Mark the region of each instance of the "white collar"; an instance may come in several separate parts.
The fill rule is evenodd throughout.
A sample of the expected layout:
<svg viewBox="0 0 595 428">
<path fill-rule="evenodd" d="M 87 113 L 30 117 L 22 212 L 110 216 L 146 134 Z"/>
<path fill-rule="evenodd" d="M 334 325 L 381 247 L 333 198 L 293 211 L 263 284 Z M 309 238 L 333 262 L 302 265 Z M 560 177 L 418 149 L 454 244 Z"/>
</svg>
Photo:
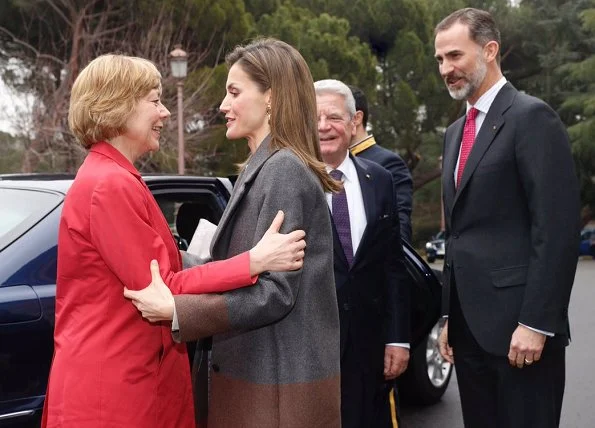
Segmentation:
<svg viewBox="0 0 595 428">
<path fill-rule="evenodd" d="M 327 173 L 335 169 L 336 169 L 342 172 L 345 179 L 345 181 L 356 182 L 357 178 L 357 171 L 348 151 L 342 163 L 336 168 L 332 168 L 327 165 L 326 167 Z"/>
<path fill-rule="evenodd" d="M 474 107 L 482 113 L 487 114 L 488 111 L 500 90 L 507 82 L 507 80 L 503 75 L 499 80 L 480 97 L 474 105 L 472 105 L 467 102 L 467 113 L 470 108 Z"/>
</svg>

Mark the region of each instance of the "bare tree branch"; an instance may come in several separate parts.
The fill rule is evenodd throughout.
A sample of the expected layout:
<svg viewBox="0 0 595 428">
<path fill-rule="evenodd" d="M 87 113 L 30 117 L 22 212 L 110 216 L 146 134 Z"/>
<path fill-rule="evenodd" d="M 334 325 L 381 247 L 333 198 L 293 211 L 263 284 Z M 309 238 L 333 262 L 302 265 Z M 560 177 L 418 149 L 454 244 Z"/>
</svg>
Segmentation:
<svg viewBox="0 0 595 428">
<path fill-rule="evenodd" d="M 53 55 L 45 54 L 40 52 L 24 40 L 18 38 L 11 32 L 4 27 L 0 26 L 0 32 L 4 33 L 10 37 L 12 42 L 22 46 L 28 50 L 34 53 L 37 59 L 47 59 L 54 62 L 64 67 L 65 63 Z"/>
</svg>

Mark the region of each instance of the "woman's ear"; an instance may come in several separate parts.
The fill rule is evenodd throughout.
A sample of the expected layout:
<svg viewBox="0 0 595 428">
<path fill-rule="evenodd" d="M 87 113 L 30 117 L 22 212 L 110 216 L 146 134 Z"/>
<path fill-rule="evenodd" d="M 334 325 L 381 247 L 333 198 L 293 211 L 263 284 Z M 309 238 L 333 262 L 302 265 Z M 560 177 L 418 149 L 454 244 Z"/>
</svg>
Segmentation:
<svg viewBox="0 0 595 428">
<path fill-rule="evenodd" d="M 266 104 L 270 106 L 272 101 L 272 92 L 270 88 L 266 90 L 264 94 L 265 96 L 265 100 Z"/>
</svg>

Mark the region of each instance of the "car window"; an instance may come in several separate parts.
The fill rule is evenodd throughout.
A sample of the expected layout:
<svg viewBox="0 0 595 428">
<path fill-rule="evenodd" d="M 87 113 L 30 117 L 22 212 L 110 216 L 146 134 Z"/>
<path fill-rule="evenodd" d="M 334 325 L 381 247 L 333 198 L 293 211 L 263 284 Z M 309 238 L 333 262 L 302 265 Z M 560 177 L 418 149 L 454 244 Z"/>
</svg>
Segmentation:
<svg viewBox="0 0 595 428">
<path fill-rule="evenodd" d="M 157 202 L 160 207 L 181 250 L 186 250 L 194 234 L 194 232 L 201 218 L 207 220 L 216 225 L 221 214 L 213 195 L 207 193 L 183 194 L 170 193 L 168 194 L 159 194 L 155 195 Z"/>
<path fill-rule="evenodd" d="M 39 221 L 55 208 L 62 201 L 63 197 L 59 194 L 38 190 L 4 188 L 0 188 L 0 250 L 6 247 Z"/>
</svg>

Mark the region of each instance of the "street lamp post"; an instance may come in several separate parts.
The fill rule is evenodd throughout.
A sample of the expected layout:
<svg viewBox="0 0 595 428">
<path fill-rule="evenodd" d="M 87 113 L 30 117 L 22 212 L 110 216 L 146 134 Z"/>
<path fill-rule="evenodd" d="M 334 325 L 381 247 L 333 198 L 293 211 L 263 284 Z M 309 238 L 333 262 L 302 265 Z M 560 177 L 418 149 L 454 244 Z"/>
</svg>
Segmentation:
<svg viewBox="0 0 595 428">
<path fill-rule="evenodd" d="M 185 170 L 184 163 L 184 145 L 183 122 L 183 90 L 184 80 L 187 74 L 187 62 L 188 54 L 182 49 L 180 44 L 174 46 L 174 50 L 170 54 L 170 60 L 172 75 L 178 79 L 176 86 L 177 86 L 177 98 L 178 120 L 178 174 L 183 175 Z"/>
</svg>

